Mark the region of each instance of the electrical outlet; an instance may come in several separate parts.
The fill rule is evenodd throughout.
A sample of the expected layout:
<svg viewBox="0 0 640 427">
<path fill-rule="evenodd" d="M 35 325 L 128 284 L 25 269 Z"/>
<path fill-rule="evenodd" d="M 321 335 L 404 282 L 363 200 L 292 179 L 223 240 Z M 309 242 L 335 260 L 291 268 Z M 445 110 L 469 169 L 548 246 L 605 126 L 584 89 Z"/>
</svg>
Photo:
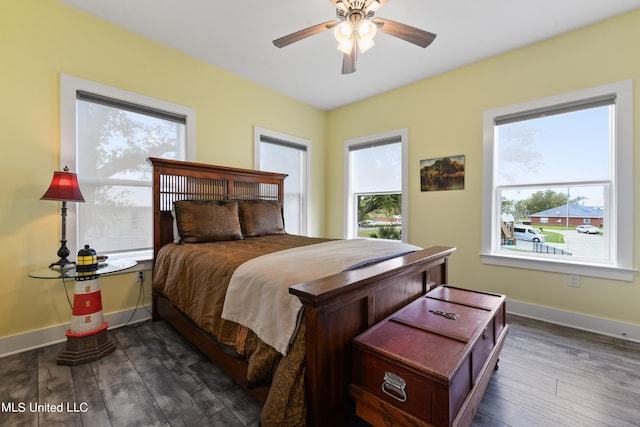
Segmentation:
<svg viewBox="0 0 640 427">
<path fill-rule="evenodd" d="M 568 285 L 571 287 L 576 287 L 576 288 L 580 287 L 580 283 L 579 276 L 577 275 L 569 275 L 568 278 Z"/>
<path fill-rule="evenodd" d="M 144 273 L 143 271 L 139 271 L 138 274 L 138 281 L 143 282 L 144 280 Z"/>
</svg>

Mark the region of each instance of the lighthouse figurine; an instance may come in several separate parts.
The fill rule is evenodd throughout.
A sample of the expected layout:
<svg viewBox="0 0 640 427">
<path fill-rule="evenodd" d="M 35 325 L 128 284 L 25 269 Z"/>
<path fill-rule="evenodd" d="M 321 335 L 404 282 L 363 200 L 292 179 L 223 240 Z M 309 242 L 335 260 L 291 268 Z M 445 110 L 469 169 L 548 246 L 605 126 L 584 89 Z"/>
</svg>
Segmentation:
<svg viewBox="0 0 640 427">
<path fill-rule="evenodd" d="M 78 253 L 75 282 L 75 286 L 71 325 L 66 334 L 67 338 L 66 349 L 59 354 L 57 361 L 58 365 L 69 365 L 74 366 L 99 359 L 115 350 L 115 341 L 107 334 L 108 323 L 104 322 L 103 315 L 97 257 L 96 252 L 86 244 Z"/>
</svg>

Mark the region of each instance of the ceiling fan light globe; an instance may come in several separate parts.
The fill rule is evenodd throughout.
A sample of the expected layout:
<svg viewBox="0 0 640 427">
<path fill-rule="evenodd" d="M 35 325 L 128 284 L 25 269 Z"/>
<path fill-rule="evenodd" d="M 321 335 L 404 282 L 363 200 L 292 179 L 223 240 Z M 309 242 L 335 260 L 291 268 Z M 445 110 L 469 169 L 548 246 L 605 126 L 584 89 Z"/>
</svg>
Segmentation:
<svg viewBox="0 0 640 427">
<path fill-rule="evenodd" d="M 339 1 L 336 3 L 336 7 L 344 12 L 348 12 L 349 10 L 347 6 L 345 5 L 343 1 Z"/>
<path fill-rule="evenodd" d="M 363 18 L 358 25 L 357 32 L 360 37 L 364 39 L 373 39 L 377 31 L 377 26 L 370 21 Z"/>
<path fill-rule="evenodd" d="M 348 40 L 340 41 L 338 44 L 337 49 L 343 53 L 346 54 L 350 54 L 353 48 L 354 40 L 352 39 L 346 39 Z"/>
<path fill-rule="evenodd" d="M 375 45 L 375 43 L 372 38 L 363 39 L 365 38 L 358 40 L 358 47 L 361 53 L 365 53 L 367 51 Z"/>
<path fill-rule="evenodd" d="M 374 0 L 365 8 L 365 12 L 369 13 L 370 12 L 375 11 L 380 8 L 380 3 L 378 2 L 380 1 Z"/>
<path fill-rule="evenodd" d="M 353 28 L 349 21 L 343 21 L 335 27 L 334 32 L 334 36 L 338 42 L 347 39 L 351 37 L 353 33 Z"/>
</svg>

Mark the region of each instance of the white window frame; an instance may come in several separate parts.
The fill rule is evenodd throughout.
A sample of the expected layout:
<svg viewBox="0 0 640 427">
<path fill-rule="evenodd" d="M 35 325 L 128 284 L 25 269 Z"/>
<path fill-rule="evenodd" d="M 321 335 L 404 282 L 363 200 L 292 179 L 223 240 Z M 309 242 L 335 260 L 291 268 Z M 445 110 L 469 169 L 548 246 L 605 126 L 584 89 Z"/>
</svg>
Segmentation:
<svg viewBox="0 0 640 427">
<path fill-rule="evenodd" d="M 195 141 L 196 115 L 194 109 L 132 92 L 65 74 L 60 74 L 60 121 L 61 167 L 68 166 L 72 172 L 78 171 L 77 156 L 77 123 L 76 104 L 78 91 L 84 91 L 107 97 L 178 114 L 183 115 L 187 118 L 186 123 L 185 160 L 195 161 Z M 76 203 L 68 203 L 67 230 L 68 247 L 71 254 L 77 253 L 78 247 L 77 237 L 78 233 L 78 228 Z M 153 256 L 152 250 L 127 253 L 109 254 L 112 259 L 132 258 L 139 262 L 137 270 L 150 268 L 150 262 Z"/>
<path fill-rule="evenodd" d="M 357 228 L 355 198 L 353 191 L 353 182 L 351 174 L 350 153 L 354 147 L 370 145 L 381 141 L 395 139 L 399 140 L 401 145 L 402 171 L 402 189 L 401 193 L 402 197 L 402 212 L 401 241 L 408 242 L 408 225 L 409 221 L 408 198 L 409 191 L 408 182 L 408 128 L 401 128 L 395 130 L 366 136 L 344 141 L 344 204 L 345 208 L 344 217 L 344 238 L 349 239 L 357 237 Z"/>
<path fill-rule="evenodd" d="M 579 275 L 629 281 L 633 280 L 635 270 L 633 266 L 633 87 L 632 80 L 628 80 L 514 105 L 488 110 L 484 114 L 483 196 L 482 217 L 482 242 L 481 257 L 483 263 L 488 264 Z M 611 157 L 612 185 L 608 201 L 610 216 L 608 231 L 611 235 L 611 263 L 603 263 L 543 257 L 529 256 L 520 256 L 514 252 L 499 251 L 499 237 L 500 201 L 495 190 L 497 177 L 495 169 L 496 157 L 494 142 L 494 126 L 497 118 L 528 111 L 550 108 L 553 106 L 615 94 L 614 146 Z"/>
<path fill-rule="evenodd" d="M 308 235 L 311 222 L 310 216 L 311 212 L 310 206 L 312 186 L 312 144 L 310 140 L 261 127 L 254 126 L 254 168 L 260 171 L 260 146 L 263 136 L 273 140 L 282 141 L 283 145 L 298 146 L 303 147 L 305 152 L 305 160 L 304 169 L 302 172 L 305 181 L 302 187 L 304 191 L 301 204 L 302 208 L 302 212 L 300 212 L 300 235 Z M 285 181 L 285 192 L 286 190 L 286 179 Z"/>
</svg>

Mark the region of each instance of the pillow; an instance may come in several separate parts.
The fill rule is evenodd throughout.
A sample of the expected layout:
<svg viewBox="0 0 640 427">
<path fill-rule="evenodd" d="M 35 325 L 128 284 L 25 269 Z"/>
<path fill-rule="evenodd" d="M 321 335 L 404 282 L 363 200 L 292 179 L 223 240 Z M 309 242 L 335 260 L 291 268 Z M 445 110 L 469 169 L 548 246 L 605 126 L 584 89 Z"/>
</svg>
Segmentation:
<svg viewBox="0 0 640 427">
<path fill-rule="evenodd" d="M 243 237 L 253 237 L 276 234 L 286 234 L 284 227 L 281 203 L 272 201 L 241 201 L 238 203 L 239 209 L 239 215 L 241 226 Z"/>
<path fill-rule="evenodd" d="M 180 239 L 180 243 L 195 243 L 242 239 L 242 235 L 238 215 L 238 202 L 201 201 L 185 200 L 173 202 L 176 216 L 176 223 Z"/>
</svg>

